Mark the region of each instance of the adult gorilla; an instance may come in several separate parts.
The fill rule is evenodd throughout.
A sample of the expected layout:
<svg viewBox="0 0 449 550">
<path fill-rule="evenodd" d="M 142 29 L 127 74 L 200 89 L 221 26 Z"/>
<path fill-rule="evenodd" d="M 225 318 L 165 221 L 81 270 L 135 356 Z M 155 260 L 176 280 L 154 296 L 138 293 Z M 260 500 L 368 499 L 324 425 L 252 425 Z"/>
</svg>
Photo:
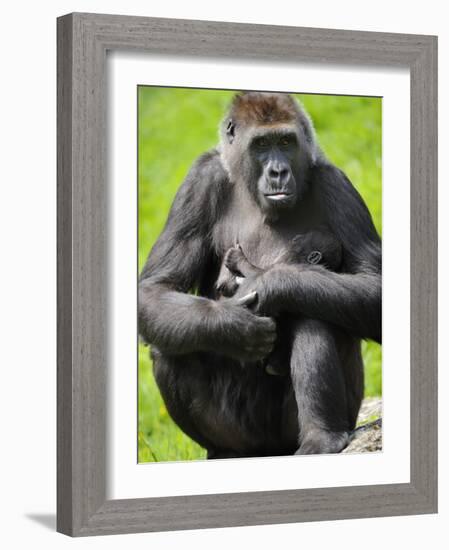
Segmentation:
<svg viewBox="0 0 449 550">
<path fill-rule="evenodd" d="M 149 256 L 142 273 L 139 288 L 139 330 L 144 340 L 151 344 L 155 376 L 170 415 L 183 431 L 207 449 L 209 458 L 340 452 L 347 444 L 349 433 L 354 427 L 363 394 L 363 367 L 359 341 L 364 338 L 381 340 L 381 243 L 365 204 L 346 176 L 326 159 L 317 146 L 310 121 L 293 98 L 285 94 L 251 92 L 236 95 L 222 126 L 220 146 L 198 158 L 177 194 L 164 229 Z M 342 259 L 338 273 L 317 265 L 283 261 L 299 236 L 324 230 L 341 243 Z M 245 277 L 234 297 L 217 299 L 217 282 L 226 252 L 238 243 L 247 260 L 259 268 L 254 275 Z M 276 336 L 276 321 L 289 336 L 287 376 L 269 376 L 262 361 L 274 347 Z"/>
</svg>

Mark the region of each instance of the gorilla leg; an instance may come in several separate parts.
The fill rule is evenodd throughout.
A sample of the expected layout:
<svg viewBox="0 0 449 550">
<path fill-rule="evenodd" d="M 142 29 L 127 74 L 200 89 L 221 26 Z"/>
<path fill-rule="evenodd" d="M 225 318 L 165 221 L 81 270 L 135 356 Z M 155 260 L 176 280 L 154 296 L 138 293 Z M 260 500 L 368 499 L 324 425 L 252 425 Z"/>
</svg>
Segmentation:
<svg viewBox="0 0 449 550">
<path fill-rule="evenodd" d="M 334 330 L 325 323 L 316 320 L 306 319 L 296 320 L 293 329 L 293 336 L 291 360 L 291 374 L 298 410 L 299 440 L 299 448 L 296 454 L 338 453 L 348 444 L 349 421 L 345 379 L 342 367 Z"/>
<path fill-rule="evenodd" d="M 266 374 L 260 364 L 248 364 L 243 367 L 239 362 L 222 356 L 202 353 L 179 356 L 168 356 L 153 350 L 154 375 L 170 416 L 183 431 L 207 450 L 209 458 L 222 458 L 294 454 L 295 441 L 281 433 L 282 418 L 285 396 L 291 389 L 289 377 L 272 377 Z M 297 427 L 293 434 L 297 434 Z"/>
<path fill-rule="evenodd" d="M 363 361 L 361 351 L 361 343 L 359 339 L 350 336 L 345 333 L 339 333 L 342 337 L 338 339 L 338 346 L 341 363 L 345 379 L 347 406 L 348 404 L 348 417 L 349 429 L 353 430 L 355 427 L 363 397 L 364 391 L 364 372 Z"/>
<path fill-rule="evenodd" d="M 195 411 L 203 406 L 200 401 L 207 392 L 204 387 L 206 380 L 198 371 L 200 363 L 195 356 L 171 357 L 161 353 L 153 347 L 151 353 L 153 364 L 153 372 L 162 397 L 166 407 L 171 417 L 184 433 L 210 452 L 214 447 L 212 443 L 199 428 L 195 419 Z M 192 395 L 192 389 L 197 389 L 197 398 Z"/>
</svg>

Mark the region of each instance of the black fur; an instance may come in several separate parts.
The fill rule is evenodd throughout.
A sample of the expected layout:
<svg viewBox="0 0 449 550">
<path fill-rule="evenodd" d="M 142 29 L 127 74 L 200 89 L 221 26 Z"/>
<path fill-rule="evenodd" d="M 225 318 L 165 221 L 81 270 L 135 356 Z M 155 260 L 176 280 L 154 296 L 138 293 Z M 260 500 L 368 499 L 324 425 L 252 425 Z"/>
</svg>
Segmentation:
<svg viewBox="0 0 449 550">
<path fill-rule="evenodd" d="M 363 393 L 363 368 L 360 350 L 360 338 L 381 339 L 381 244 L 363 200 L 343 173 L 327 161 L 317 147 L 307 116 L 300 110 L 291 144 L 280 142 L 285 131 L 291 132 L 291 123 L 275 122 L 275 109 L 270 111 L 270 126 L 259 125 L 233 117 L 233 140 L 225 134 L 230 116 L 225 117 L 220 148 L 200 156 L 177 193 L 165 227 L 148 258 L 139 283 L 139 328 L 142 338 L 152 345 L 155 376 L 168 410 L 179 427 L 208 450 L 208 457 L 259 456 L 301 453 L 339 452 L 346 444 L 349 430 L 354 428 Z M 325 227 L 341 245 L 341 262 L 337 273 L 321 265 L 283 261 L 293 238 Z M 216 284 L 226 251 L 239 242 L 247 259 L 261 270 L 244 279 L 233 297 L 217 300 Z M 268 376 L 260 362 L 270 354 L 276 340 L 276 324 L 273 318 L 280 319 L 292 334 L 288 376 Z M 255 307 L 244 306 L 253 291 L 257 296 Z M 263 96 L 264 113 L 271 96 L 278 102 L 276 93 Z M 270 193 L 281 193 L 281 200 L 273 199 Z M 258 101 L 259 94 L 248 101 Z M 267 142 L 259 143 L 261 134 Z"/>
</svg>

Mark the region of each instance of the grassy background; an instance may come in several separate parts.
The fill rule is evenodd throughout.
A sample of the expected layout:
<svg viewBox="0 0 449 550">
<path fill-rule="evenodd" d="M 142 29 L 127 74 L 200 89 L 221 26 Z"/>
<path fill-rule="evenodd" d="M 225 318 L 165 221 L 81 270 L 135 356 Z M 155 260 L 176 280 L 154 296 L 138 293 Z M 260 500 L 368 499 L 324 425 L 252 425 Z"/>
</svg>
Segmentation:
<svg viewBox="0 0 449 550">
<path fill-rule="evenodd" d="M 151 248 L 161 231 L 174 196 L 194 159 L 204 151 L 217 144 L 218 125 L 233 94 L 227 91 L 179 89 L 175 88 L 138 87 L 139 155 L 139 229 L 139 272 Z M 298 98 L 312 117 L 320 145 L 330 160 L 346 173 L 367 203 L 377 229 L 381 232 L 381 99 L 375 98 L 297 94 Z M 155 383 L 147 348 L 139 347 L 139 408 L 138 412 L 139 434 L 139 462 L 198 459 L 205 457 L 205 452 L 177 428 L 169 417 Z M 365 367 L 365 392 L 367 396 L 381 395 L 381 347 L 371 342 L 362 344 Z"/>
</svg>

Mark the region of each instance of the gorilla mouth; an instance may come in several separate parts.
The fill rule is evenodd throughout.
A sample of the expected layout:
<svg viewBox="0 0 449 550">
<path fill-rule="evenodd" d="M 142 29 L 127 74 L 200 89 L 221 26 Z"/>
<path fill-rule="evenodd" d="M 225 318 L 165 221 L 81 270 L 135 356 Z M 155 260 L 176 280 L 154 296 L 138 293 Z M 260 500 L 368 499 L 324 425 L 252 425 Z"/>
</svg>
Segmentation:
<svg viewBox="0 0 449 550">
<path fill-rule="evenodd" d="M 264 195 L 267 199 L 275 201 L 279 201 L 287 199 L 292 195 L 291 193 L 281 192 L 278 192 L 274 193 L 266 194 Z"/>
</svg>

